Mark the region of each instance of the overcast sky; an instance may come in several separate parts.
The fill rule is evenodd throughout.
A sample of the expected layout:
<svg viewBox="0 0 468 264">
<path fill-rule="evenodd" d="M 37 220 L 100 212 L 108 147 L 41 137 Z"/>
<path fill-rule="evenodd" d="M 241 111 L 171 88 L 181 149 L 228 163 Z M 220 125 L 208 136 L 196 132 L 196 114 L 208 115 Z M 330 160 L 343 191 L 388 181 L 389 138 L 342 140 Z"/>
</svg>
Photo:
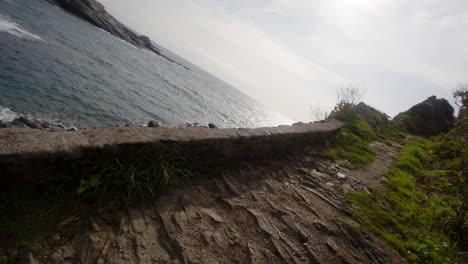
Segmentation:
<svg viewBox="0 0 468 264">
<path fill-rule="evenodd" d="M 284 114 L 295 120 L 307 121 L 313 118 L 310 108 L 320 107 L 328 110 L 336 103 L 336 87 L 352 84 L 368 91 L 364 101 L 392 116 L 433 95 L 451 99 L 451 90 L 457 83 L 468 82 L 468 0 L 227 0 L 100 0 L 116 18 L 162 45 L 229 83 L 272 109 Z"/>
</svg>

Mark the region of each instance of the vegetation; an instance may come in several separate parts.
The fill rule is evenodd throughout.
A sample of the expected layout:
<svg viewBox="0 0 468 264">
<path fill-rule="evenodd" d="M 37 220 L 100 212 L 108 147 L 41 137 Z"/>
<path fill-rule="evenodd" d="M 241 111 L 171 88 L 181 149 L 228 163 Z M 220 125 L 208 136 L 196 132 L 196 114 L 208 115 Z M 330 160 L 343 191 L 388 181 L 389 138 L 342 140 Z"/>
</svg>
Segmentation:
<svg viewBox="0 0 468 264">
<path fill-rule="evenodd" d="M 183 183 L 191 177 L 191 171 L 181 168 L 182 158 L 178 157 L 175 152 L 163 152 L 155 158 L 139 157 L 132 157 L 121 155 L 113 160 L 109 160 L 98 162 L 88 162 L 91 164 L 81 164 L 86 168 L 86 172 L 81 178 L 77 192 L 80 196 L 81 200 L 93 202 L 103 201 L 107 202 L 111 201 L 115 202 L 119 205 L 128 205 L 135 202 L 156 198 L 163 186 L 178 184 Z"/>
<path fill-rule="evenodd" d="M 343 163 L 350 167 L 364 165 L 372 163 L 375 159 L 376 153 L 369 147 L 369 143 L 378 139 L 383 140 L 391 138 L 396 139 L 404 138 L 404 134 L 399 127 L 390 121 L 387 115 L 361 102 L 364 93 L 357 88 L 349 86 L 342 88 L 337 91 L 338 103 L 328 116 L 328 119 L 334 118 L 344 122 L 346 127 L 342 129 L 330 140 L 328 150 L 321 156 L 334 160 L 346 160 L 351 163 Z"/>
<path fill-rule="evenodd" d="M 467 155 L 468 145 L 467 141 L 466 98 L 467 93 L 459 91 L 453 95 L 465 104 L 461 106 L 459 116 L 455 127 L 447 133 L 431 139 L 413 138 L 403 149 L 387 175 L 388 180 L 384 191 L 375 191 L 371 194 L 363 193 L 347 193 L 352 202 L 361 208 L 355 213 L 412 263 L 453 263 L 458 261 L 462 262 L 466 256 L 459 252 L 466 252 L 468 246 L 466 233 L 467 219 L 466 201 L 462 198 L 467 179 Z"/>
<path fill-rule="evenodd" d="M 89 214 L 101 208 L 111 209 L 125 207 L 138 204 L 143 205 L 144 202 L 153 200 L 165 186 L 183 183 L 193 176 L 191 172 L 183 168 L 184 161 L 173 151 L 164 151 L 152 158 L 132 157 L 121 154 L 114 155 L 113 159 L 96 161 L 90 161 L 73 166 L 73 170 L 65 172 L 69 181 L 37 186 L 18 186 L 12 191 L 5 190 L 0 193 L 0 244 L 6 251 L 0 253 L 0 263 L 17 263 L 20 252 L 25 251 L 37 252 L 54 244 L 53 236 L 68 234 L 83 214 Z"/>
<path fill-rule="evenodd" d="M 361 209 L 356 211 L 357 216 L 393 246 L 412 263 L 452 263 L 463 258 L 460 252 L 466 252 L 468 247 L 466 230 L 467 222 L 467 207 L 463 197 L 463 188 L 466 184 L 467 170 L 468 131 L 466 109 L 468 94 L 467 89 L 459 89 L 454 93 L 455 101 L 460 107 L 459 117 L 455 123 L 455 127 L 447 133 L 431 139 L 414 138 L 407 143 L 386 175 L 388 179 L 384 191 L 373 190 L 372 194 L 364 193 L 347 193 L 347 197 Z M 404 138 L 408 128 L 401 119 L 390 120 L 388 116 L 360 102 L 363 94 L 351 86 L 338 91 L 340 100 L 328 117 L 343 121 L 346 125 L 329 143 L 328 151 L 322 154 L 324 157 L 336 160 L 348 160 L 347 166 L 358 166 L 373 163 L 375 154 L 369 146 L 370 141 L 378 140 L 391 144 Z M 453 115 L 445 105 L 445 101 L 432 99 L 414 108 L 413 119 L 429 116 L 434 122 L 417 127 L 413 121 L 411 131 L 429 131 L 433 127 L 438 131 L 446 131 L 453 119 L 441 117 L 447 113 Z M 450 122 L 438 124 L 435 120 L 439 117 Z M 339 221 L 352 232 L 350 225 Z M 410 115 L 399 115 L 403 118 Z"/>
<path fill-rule="evenodd" d="M 439 169 L 435 170 L 429 169 L 431 160 L 440 158 L 433 153 L 436 144 L 426 139 L 415 138 L 404 147 L 393 167 L 387 174 L 387 187 L 384 192 L 375 192 L 371 194 L 361 193 L 349 193 L 348 197 L 360 207 L 356 214 L 383 237 L 387 242 L 393 246 L 412 263 L 449 263 L 456 258 L 456 250 L 461 238 L 458 225 L 460 220 L 460 204 L 462 197 L 460 190 L 449 182 L 453 181 L 450 170 Z"/>
</svg>

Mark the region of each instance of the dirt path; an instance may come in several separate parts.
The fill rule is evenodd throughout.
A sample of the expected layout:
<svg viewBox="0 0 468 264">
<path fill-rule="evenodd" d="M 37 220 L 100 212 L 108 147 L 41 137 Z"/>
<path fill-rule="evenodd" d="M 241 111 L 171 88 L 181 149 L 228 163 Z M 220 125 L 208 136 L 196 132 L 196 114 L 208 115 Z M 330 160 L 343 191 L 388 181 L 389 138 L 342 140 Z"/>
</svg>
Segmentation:
<svg viewBox="0 0 468 264">
<path fill-rule="evenodd" d="M 397 144 L 390 146 L 384 144 L 380 142 L 372 142 L 370 145 L 373 150 L 378 153 L 375 162 L 364 168 L 359 170 L 350 171 L 349 176 L 360 180 L 362 185 L 366 186 L 368 188 L 381 189 L 386 179 L 385 174 L 388 170 L 392 162 L 395 158 L 401 148 L 401 146 Z"/>
<path fill-rule="evenodd" d="M 378 188 L 398 148 L 373 142 L 372 147 L 379 153 L 375 163 L 361 170 L 351 171 L 328 162 L 320 161 L 312 154 L 301 159 L 272 161 L 268 164 L 247 164 L 241 168 L 223 172 L 222 176 L 195 179 L 190 183 L 162 195 L 150 209 L 130 209 L 126 212 L 100 213 L 85 224 L 72 241 L 58 240 L 63 246 L 47 255 L 38 257 L 53 263 L 126 263 L 402 263 L 403 259 L 370 231 L 365 228 L 353 215 L 350 203 L 344 196 L 344 192 L 372 188 Z"/>
</svg>

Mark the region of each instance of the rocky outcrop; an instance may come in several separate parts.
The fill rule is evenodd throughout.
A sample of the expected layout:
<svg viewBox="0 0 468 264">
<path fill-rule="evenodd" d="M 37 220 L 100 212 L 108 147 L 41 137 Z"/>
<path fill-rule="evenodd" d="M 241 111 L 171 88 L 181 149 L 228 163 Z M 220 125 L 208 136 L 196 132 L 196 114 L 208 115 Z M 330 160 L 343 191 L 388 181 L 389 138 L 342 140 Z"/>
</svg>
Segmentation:
<svg viewBox="0 0 468 264">
<path fill-rule="evenodd" d="M 0 120 L 0 129 L 5 128 L 29 128 L 42 130 L 52 132 L 59 132 L 64 131 L 66 130 L 65 126 L 64 126 L 60 124 L 54 124 L 46 121 L 42 121 L 35 119 L 30 119 L 24 116 L 21 116 L 17 118 L 10 122 L 4 122 Z M 74 128 L 70 128 L 70 130 L 74 131 L 78 129 Z"/>
<path fill-rule="evenodd" d="M 142 35 L 138 35 L 120 22 L 107 12 L 102 4 L 95 0 L 44 0 L 47 2 L 63 9 L 75 15 L 97 27 L 102 29 L 110 33 L 115 36 L 120 38 L 137 47 L 147 49 L 160 56 L 187 69 L 187 67 L 178 63 L 161 53 L 161 51 L 153 45 L 149 37 Z"/>
<path fill-rule="evenodd" d="M 399 114 L 393 119 L 400 123 L 408 132 L 420 135 L 429 136 L 435 135 L 446 132 L 454 125 L 454 109 L 448 102 L 446 99 L 437 99 L 436 96 L 431 96 L 426 100 L 412 107 L 407 111 Z"/>
<path fill-rule="evenodd" d="M 117 20 L 105 10 L 104 6 L 95 0 L 46 0 L 46 1 L 67 11 L 87 21 L 95 26 L 105 30 L 118 37 L 138 47 L 148 49 L 157 54 L 161 55 L 160 51 L 152 45 L 148 37 L 144 36 L 139 36 L 130 30 Z"/>
</svg>

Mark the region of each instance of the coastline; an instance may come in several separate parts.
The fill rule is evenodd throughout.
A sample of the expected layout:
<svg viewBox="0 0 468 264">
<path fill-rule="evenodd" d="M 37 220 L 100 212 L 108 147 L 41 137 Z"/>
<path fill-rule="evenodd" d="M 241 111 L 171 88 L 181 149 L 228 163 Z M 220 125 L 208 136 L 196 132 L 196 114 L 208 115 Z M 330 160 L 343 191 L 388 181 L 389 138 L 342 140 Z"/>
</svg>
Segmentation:
<svg viewBox="0 0 468 264">
<path fill-rule="evenodd" d="M 94 26 L 100 28 L 121 39 L 135 46 L 136 47 L 148 50 L 161 57 L 190 71 L 190 68 L 178 62 L 177 62 L 161 52 L 158 48 L 153 45 L 151 39 L 147 36 L 137 34 L 115 18 L 109 13 L 106 10 L 102 4 L 95 0 L 82 0 L 78 1 L 64 0 L 41 0 L 49 4 L 57 7 L 88 22 Z"/>
</svg>

